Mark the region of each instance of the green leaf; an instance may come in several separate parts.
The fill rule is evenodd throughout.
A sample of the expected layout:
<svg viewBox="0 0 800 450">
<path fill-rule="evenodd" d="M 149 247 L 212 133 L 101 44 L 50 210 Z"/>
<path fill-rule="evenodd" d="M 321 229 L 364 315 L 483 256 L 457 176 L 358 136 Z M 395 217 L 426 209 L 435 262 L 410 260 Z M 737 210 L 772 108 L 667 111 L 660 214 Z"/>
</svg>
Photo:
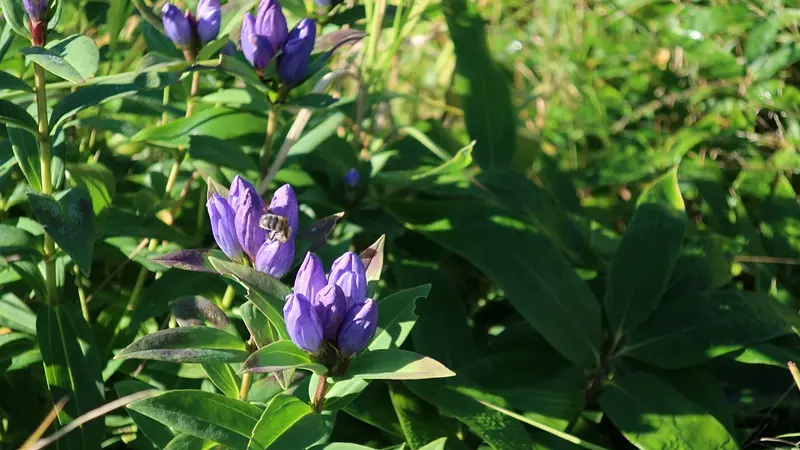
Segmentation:
<svg viewBox="0 0 800 450">
<path fill-rule="evenodd" d="M 599 404 L 614 424 L 628 440 L 639 448 L 662 449 L 684 448 L 689 449 L 739 449 L 736 441 L 719 421 L 686 398 L 669 385 L 650 375 L 640 372 L 625 376 L 615 377 L 615 386 L 606 390 L 598 399 Z"/>
<path fill-rule="evenodd" d="M 32 310 L 21 300 L 17 296 L 12 293 L 6 293 L 0 297 L 0 326 L 9 328 L 13 330 L 20 331 L 32 335 L 36 335 L 36 316 Z"/>
<path fill-rule="evenodd" d="M 45 230 L 54 240 L 76 263 L 87 277 L 91 271 L 93 251 L 96 237 L 94 223 L 94 215 L 92 211 L 92 202 L 86 190 L 79 188 L 72 188 L 58 194 L 55 198 L 40 193 L 29 193 L 28 198 L 34 214 Z"/>
<path fill-rule="evenodd" d="M 416 299 L 427 297 L 432 285 L 422 285 L 393 294 L 383 299 L 378 302 L 379 315 L 378 326 L 375 336 L 369 345 L 369 350 L 375 350 L 393 348 L 399 348 L 408 336 L 414 325 L 417 317 L 414 313 Z"/>
<path fill-rule="evenodd" d="M 273 332 L 274 328 L 265 316 L 252 302 L 248 301 L 240 307 L 240 314 L 257 347 L 261 348 L 275 341 L 276 337 Z"/>
<path fill-rule="evenodd" d="M 180 250 L 152 258 L 152 261 L 167 267 L 174 267 L 183 270 L 197 272 L 217 272 L 209 261 L 209 257 L 214 257 L 219 260 L 227 257 L 219 250 L 195 249 L 189 250 Z"/>
<path fill-rule="evenodd" d="M 9 101 L 0 99 L 0 123 L 3 123 L 21 128 L 35 134 L 38 132 L 38 125 L 35 119 L 24 109 Z"/>
<path fill-rule="evenodd" d="M 403 432 L 398 415 L 393 408 L 388 387 L 391 383 L 379 383 L 369 383 L 366 389 L 353 401 L 344 408 L 344 412 L 351 416 L 356 418 L 361 421 L 369 424 L 394 436 L 403 437 Z M 316 380 L 312 380 L 309 384 L 309 397 L 313 398 L 317 387 Z M 329 409 L 327 405 L 323 405 L 325 410 Z M 429 410 L 434 407 L 428 405 Z"/>
<path fill-rule="evenodd" d="M 28 30 L 28 17 L 23 7 L 23 2 L 16 0 L 1 0 L 0 2 L 6 21 L 16 33 L 26 39 L 30 39 L 30 33 Z"/>
<path fill-rule="evenodd" d="M 54 131 L 73 115 L 80 111 L 89 107 L 97 105 L 110 100 L 133 95 L 144 88 L 146 83 L 147 77 L 143 74 L 139 83 L 112 84 L 102 84 L 82 87 L 65 97 L 54 106 L 50 119 L 50 129 Z"/>
<path fill-rule="evenodd" d="M 509 166 L 515 153 L 516 133 L 514 111 L 508 79 L 495 62 L 487 46 L 487 39 L 484 20 L 473 3 L 467 0 L 444 0 L 442 6 L 456 54 L 456 78 L 453 90 L 462 97 L 466 126 L 471 138 L 476 141 L 473 155 L 477 163 L 484 169 L 503 168 Z"/>
<path fill-rule="evenodd" d="M 476 434 L 494 449 L 513 450 L 528 450 L 536 448 L 524 427 L 518 422 L 497 411 L 490 409 L 463 392 L 474 388 L 468 380 L 462 376 L 457 376 L 453 378 L 414 381 L 404 383 L 414 394 L 437 407 L 443 415 L 454 417 L 466 425 Z"/>
<path fill-rule="evenodd" d="M 438 448 L 444 449 L 444 441 L 449 435 L 443 426 L 441 417 L 435 407 L 423 401 L 411 393 L 405 385 L 397 383 L 389 383 L 389 391 L 391 402 L 403 432 L 406 441 L 413 449 L 420 449 L 428 447 L 437 442 L 441 444 Z M 452 448 L 466 448 L 462 445 L 451 445 Z M 362 400 L 363 396 L 355 402 Z"/>
<path fill-rule="evenodd" d="M 173 390 L 148 399 L 140 400 L 130 404 L 127 408 L 159 421 L 177 431 L 183 432 L 237 449 L 246 448 L 252 431 L 263 412 L 254 405 L 217 394 L 192 390 Z"/>
<path fill-rule="evenodd" d="M 106 206 L 110 205 L 116 192 L 116 179 L 114 173 L 102 164 L 98 163 L 69 163 L 66 168 L 68 177 L 72 185 L 84 188 L 89 194 L 91 198 L 93 210 L 95 215 L 99 215 Z"/>
<path fill-rule="evenodd" d="M 0 224 L 0 256 L 6 256 L 14 254 L 19 254 L 23 253 L 35 255 L 39 255 L 38 246 L 35 238 L 28 232 L 20 228 L 4 224 Z"/>
<path fill-rule="evenodd" d="M 234 370 L 227 364 L 202 364 L 203 369 L 208 376 L 210 381 L 225 395 L 231 398 L 237 398 L 240 391 L 241 380 Z"/>
<path fill-rule="evenodd" d="M 408 351 L 396 349 L 380 350 L 368 351 L 356 357 L 351 363 L 346 373 L 347 377 L 367 379 L 416 380 L 423 379 L 450 377 L 456 375 L 452 371 L 434 359 Z"/>
<path fill-rule="evenodd" d="M 292 341 L 286 340 L 280 340 L 272 343 L 252 353 L 242 365 L 240 371 L 246 372 L 263 373 L 269 373 L 287 369 L 306 369 L 318 374 L 323 375 L 328 372 L 326 367 L 313 361 L 309 355 L 298 347 Z"/>
<path fill-rule="evenodd" d="M 98 69 L 99 57 L 99 50 L 93 39 L 86 36 L 74 35 L 61 40 L 50 43 L 45 47 L 30 47 L 20 50 L 29 60 L 40 65 L 47 70 L 57 76 L 76 84 L 83 83 L 88 79 L 94 77 Z"/>
<path fill-rule="evenodd" d="M 604 302 L 606 315 L 618 339 L 643 323 L 654 312 L 666 290 L 673 270 L 680 255 L 687 224 L 683 202 L 678 185 L 677 166 L 655 181 L 640 197 L 632 219 L 620 243 L 611 265 Z"/>
<path fill-rule="evenodd" d="M 129 359 L 133 358 L 172 362 L 191 363 L 232 363 L 244 361 L 248 355 L 245 344 L 242 339 L 227 332 L 213 328 L 201 326 L 181 327 L 157 331 L 142 338 L 120 351 L 114 359 Z"/>
<path fill-rule="evenodd" d="M 670 369 L 692 366 L 744 347 L 792 332 L 793 327 L 800 328 L 800 318 L 792 311 L 779 304 L 776 300 L 762 293 L 725 290 L 694 294 L 661 306 L 651 318 L 631 334 L 619 353 L 626 354 L 653 366 Z"/>
<path fill-rule="evenodd" d="M 247 450 L 284 449 L 302 449 L 314 444 L 327 435 L 326 424 L 320 415 L 313 412 L 309 405 L 292 396 L 282 394 L 276 396 L 270 401 L 253 430 Z"/>
<path fill-rule="evenodd" d="M 224 107 L 220 108 L 211 108 L 196 112 L 190 117 L 175 119 L 164 125 L 158 125 L 146 128 L 134 135 L 132 140 L 136 142 L 147 142 L 173 148 L 190 145 L 192 136 L 212 136 L 217 139 L 224 140 L 238 144 L 246 144 L 262 137 L 266 126 L 266 118 L 249 112 Z"/>
<path fill-rule="evenodd" d="M 215 442 L 203 439 L 189 434 L 184 433 L 174 437 L 163 448 L 163 450 L 210 450 L 218 446 Z"/>
<path fill-rule="evenodd" d="M 513 307 L 555 348 L 568 359 L 578 365 L 591 365 L 598 357 L 601 338 L 599 305 L 586 284 L 541 232 L 523 224 L 500 209 L 470 201 L 424 201 L 387 203 L 386 208 L 408 228 L 421 233 L 433 241 L 466 259 L 487 275 L 505 294 Z"/>
<path fill-rule="evenodd" d="M 151 418 L 129 409 L 126 406 L 126 411 L 141 432 L 158 448 L 164 448 L 175 437 L 173 432 L 165 425 Z M 128 379 L 115 383 L 114 387 L 118 397 L 122 397 L 142 391 L 146 390 L 153 389 L 153 386 L 137 380 Z"/>
<path fill-rule="evenodd" d="M 445 448 L 445 444 L 447 443 L 447 439 L 448 438 L 444 437 L 431 442 L 430 443 L 419 448 L 419 450 L 444 450 Z"/>
<path fill-rule="evenodd" d="M 241 283 L 248 291 L 247 298 L 254 303 L 276 329 L 280 339 L 289 339 L 283 316 L 284 298 L 291 293 L 291 289 L 284 285 L 278 280 L 268 275 L 249 267 L 211 257 L 208 261 L 221 273 L 229 276 Z"/>
<path fill-rule="evenodd" d="M 37 334 L 47 383 L 53 405 L 65 396 L 70 400 L 58 414 L 58 422 L 63 426 L 80 416 L 103 404 L 103 394 L 99 358 L 91 330 L 74 305 L 61 305 L 53 307 L 40 304 L 37 320 Z M 64 437 L 70 448 L 81 449 L 99 449 L 104 432 L 103 421 L 92 421 L 81 425 L 78 429 Z"/>
<path fill-rule="evenodd" d="M 240 172 L 258 172 L 258 166 L 253 158 L 244 153 L 241 147 L 227 140 L 221 139 L 211 136 L 191 136 L 190 140 L 189 153 L 194 160 L 198 160 L 224 167 L 230 168 Z"/>
</svg>

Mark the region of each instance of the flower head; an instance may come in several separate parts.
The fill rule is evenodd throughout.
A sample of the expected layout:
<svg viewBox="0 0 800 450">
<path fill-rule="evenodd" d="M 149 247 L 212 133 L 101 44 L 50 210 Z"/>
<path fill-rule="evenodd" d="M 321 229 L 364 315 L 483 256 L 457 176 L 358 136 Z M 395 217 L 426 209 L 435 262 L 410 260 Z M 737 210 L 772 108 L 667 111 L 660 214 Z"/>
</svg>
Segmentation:
<svg viewBox="0 0 800 450">
<path fill-rule="evenodd" d="M 365 348 L 374 335 L 377 328 L 377 322 L 378 316 L 377 305 L 372 299 L 368 299 L 363 303 L 352 306 L 347 312 L 344 318 L 338 335 L 337 346 L 339 350 L 343 355 L 348 356 L 360 352 Z"/>
<path fill-rule="evenodd" d="M 278 59 L 278 71 L 281 81 L 289 85 L 295 85 L 304 80 L 308 72 L 311 53 L 314 47 L 316 36 L 316 24 L 314 20 L 310 19 L 302 19 L 289 34 L 286 44 L 281 54 Z"/>
<path fill-rule="evenodd" d="M 284 47 L 288 36 L 288 29 L 285 16 L 278 0 L 262 0 L 255 17 L 250 13 L 246 14 L 241 31 L 241 42 L 243 53 L 250 64 L 257 70 L 264 70 L 274 55 Z"/>
<path fill-rule="evenodd" d="M 336 284 L 328 284 L 318 292 L 312 304 L 320 320 L 323 330 L 323 339 L 334 342 L 337 338 L 341 323 L 347 311 L 345 298 L 342 290 Z"/>
<path fill-rule="evenodd" d="M 272 46 L 266 36 L 260 35 L 256 33 L 255 17 L 250 13 L 246 13 L 241 30 L 241 44 L 243 53 L 248 62 L 257 70 L 264 70 L 271 60 L 274 54 Z"/>
<path fill-rule="evenodd" d="M 353 188 L 359 184 L 360 180 L 360 174 L 356 168 L 352 168 L 345 174 L 345 182 L 348 187 Z"/>
<path fill-rule="evenodd" d="M 200 44 L 203 45 L 215 39 L 219 34 L 221 22 L 220 0 L 200 0 L 197 7 L 197 34 L 200 40 Z"/>
<path fill-rule="evenodd" d="M 215 192 L 207 201 L 207 207 L 211 223 L 212 232 L 215 239 L 221 250 L 232 260 L 237 260 L 241 258 L 243 251 L 236 236 L 235 221 L 235 214 L 227 200 Z"/>
<path fill-rule="evenodd" d="M 231 194 L 232 200 L 228 200 L 235 205 L 235 221 L 237 236 L 242 248 L 254 262 L 261 247 L 265 243 L 267 235 L 267 231 L 259 226 L 260 218 L 267 210 L 265 202 L 259 195 L 253 185 L 239 178 L 241 186 L 236 187 L 232 185 Z M 232 194 L 236 188 L 236 195 Z"/>
<path fill-rule="evenodd" d="M 194 32 L 189 17 L 182 12 L 178 7 L 171 3 L 166 3 L 162 9 L 162 20 L 166 35 L 178 46 L 189 46 L 192 41 Z"/>
<path fill-rule="evenodd" d="M 294 292 L 301 293 L 310 299 L 315 299 L 318 292 L 326 286 L 327 281 L 322 263 L 317 256 L 310 252 L 308 252 L 303 262 L 298 271 L 294 285 Z"/>
<path fill-rule="evenodd" d="M 40 22 L 46 19 L 46 15 L 48 8 L 48 4 L 47 0 L 23 0 L 23 5 L 29 17 L 32 22 Z"/>
<path fill-rule="evenodd" d="M 344 292 L 349 308 L 357 304 L 363 303 L 367 298 L 367 288 L 366 269 L 360 258 L 354 252 L 348 252 L 343 255 L 334 261 L 329 276 L 329 281 L 340 286 Z"/>
<path fill-rule="evenodd" d="M 314 308 L 308 299 L 303 294 L 291 294 L 287 297 L 284 309 L 284 316 L 288 333 L 291 339 L 295 344 L 306 352 L 315 353 L 320 349 L 323 341 L 323 329 L 318 316 Z"/>
<path fill-rule="evenodd" d="M 295 246 L 294 240 L 291 239 L 284 243 L 268 240 L 262 244 L 256 256 L 255 262 L 255 266 L 257 270 L 277 278 L 279 278 L 286 274 L 291 268 L 294 258 Z"/>
</svg>

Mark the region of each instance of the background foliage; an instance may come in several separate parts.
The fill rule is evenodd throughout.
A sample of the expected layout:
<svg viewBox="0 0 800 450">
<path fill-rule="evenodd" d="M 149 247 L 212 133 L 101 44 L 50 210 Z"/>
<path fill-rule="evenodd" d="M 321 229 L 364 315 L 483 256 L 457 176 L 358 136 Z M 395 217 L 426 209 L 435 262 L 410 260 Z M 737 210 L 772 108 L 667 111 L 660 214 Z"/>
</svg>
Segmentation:
<svg viewBox="0 0 800 450">
<path fill-rule="evenodd" d="M 375 289 L 383 317 L 397 317 L 398 338 L 391 332 L 379 345 L 396 345 L 439 360 L 457 376 L 430 380 L 353 381 L 333 386 L 321 416 L 307 407 L 310 376 L 297 374 L 285 395 L 274 377 L 257 376 L 247 403 L 235 399 L 241 379 L 228 365 L 114 359 L 122 348 L 160 329 L 176 329 L 202 295 L 225 312 L 236 335 L 249 335 L 242 318 L 255 321 L 251 295 L 231 278 L 173 267 L 153 259 L 179 249 L 213 248 L 205 207 L 207 183 L 227 186 L 236 173 L 256 183 L 267 172 L 259 160 L 270 106 L 254 73 L 216 57 L 229 35 L 235 39 L 242 14 L 257 2 L 230 0 L 223 6 L 223 38 L 193 67 L 140 11 L 153 11 L 146 0 L 59 0 L 51 42 L 71 36 L 47 50 L 29 48 L 26 21 L 16 0 L 2 0 L 4 18 L 0 46 L 0 448 L 19 448 L 30 435 L 45 436 L 118 397 L 153 388 L 162 392 L 84 424 L 54 444 L 68 448 L 305 448 L 313 445 L 334 450 L 369 448 L 451 449 L 610 448 L 678 449 L 791 448 L 798 439 L 800 397 L 785 364 L 797 359 L 800 298 L 799 108 L 800 6 L 791 0 L 705 1 L 557 0 L 348 0 L 323 19 L 326 32 L 346 28 L 366 31 L 366 39 L 340 49 L 328 67 L 294 92 L 280 113 L 273 148 L 290 148 L 268 190 L 289 182 L 300 196 L 302 229 L 329 215 L 345 212 L 317 252 L 327 266 L 341 253 L 383 243 L 384 269 Z M 32 62 L 46 66 L 55 196 L 42 194 Z M 211 327 L 189 343 L 241 363 L 243 342 Z M 49 305 L 43 255 L 53 258 L 60 302 Z M 283 0 L 292 25 L 314 7 L 299 0 Z M 194 115 L 183 119 L 195 70 L 201 77 Z M 327 73 L 347 72 L 324 93 L 310 91 Z M 49 428 L 35 431 L 61 398 L 69 399 Z M 172 189 L 164 195 L 172 164 L 187 151 Z M 291 131 L 296 116 L 309 118 L 299 138 Z M 357 188 L 344 183 L 351 167 L 361 174 Z M 45 231 L 61 247 L 56 255 L 47 253 Z M 389 294 L 405 292 L 392 311 Z M 236 288 L 234 300 L 222 298 L 228 285 Z"/>
</svg>

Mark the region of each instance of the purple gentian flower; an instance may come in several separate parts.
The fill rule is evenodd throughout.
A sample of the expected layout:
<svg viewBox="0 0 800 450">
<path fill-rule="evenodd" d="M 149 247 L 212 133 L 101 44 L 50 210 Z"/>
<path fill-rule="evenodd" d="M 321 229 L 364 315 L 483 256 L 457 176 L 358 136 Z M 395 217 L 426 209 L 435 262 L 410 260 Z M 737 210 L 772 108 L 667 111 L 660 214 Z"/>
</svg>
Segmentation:
<svg viewBox="0 0 800 450">
<path fill-rule="evenodd" d="M 360 175 L 357 169 L 352 168 L 345 174 L 345 182 L 348 187 L 353 188 L 359 184 L 360 180 Z"/>
<path fill-rule="evenodd" d="M 329 276 L 329 281 L 340 286 L 344 292 L 349 308 L 357 304 L 363 303 L 367 298 L 367 290 L 366 269 L 360 258 L 354 252 L 348 252 L 343 255 L 334 261 Z"/>
<path fill-rule="evenodd" d="M 166 3 L 162 9 L 162 19 L 165 31 L 168 37 L 179 47 L 187 47 L 196 51 L 198 46 L 202 46 L 215 39 L 220 31 L 221 17 L 220 0 L 200 0 L 197 9 L 197 18 L 188 9 L 184 15 L 178 7 L 171 3 Z"/>
<path fill-rule="evenodd" d="M 372 299 L 368 299 L 362 304 L 358 304 L 353 306 L 349 309 L 342 322 L 341 328 L 338 334 L 337 347 L 343 355 L 348 356 L 362 351 L 370 341 L 376 332 L 378 316 L 377 305 Z"/>
<path fill-rule="evenodd" d="M 311 253 L 307 254 L 295 280 L 294 293 L 288 296 L 285 311 L 285 318 L 288 329 L 290 320 L 297 321 L 289 317 L 287 311 L 294 311 L 298 306 L 288 307 L 289 300 L 297 302 L 296 298 L 307 299 L 312 306 L 317 319 L 314 323 L 318 323 L 322 331 L 322 340 L 334 344 L 345 357 L 362 351 L 373 337 L 377 328 L 377 304 L 371 299 L 366 299 L 366 272 L 363 264 L 354 253 L 348 252 L 335 261 L 326 283 L 319 259 Z M 306 340 L 297 341 L 290 331 L 290 337 L 301 348 L 308 346 Z"/>
<path fill-rule="evenodd" d="M 255 17 L 250 12 L 245 15 L 240 37 L 243 53 L 250 64 L 256 69 L 260 71 L 264 70 L 276 53 L 284 47 L 288 36 L 288 29 L 285 16 L 278 0 L 262 0 Z"/>
<path fill-rule="evenodd" d="M 294 285 L 294 292 L 303 294 L 310 299 L 315 299 L 318 292 L 326 286 L 327 281 L 322 263 L 317 256 L 310 252 L 307 252 L 306 256 L 298 271 Z"/>
<path fill-rule="evenodd" d="M 290 294 L 287 299 L 284 309 L 284 316 L 287 329 L 290 338 L 296 345 L 305 351 L 311 353 L 316 353 L 321 347 L 323 340 L 323 329 L 318 316 L 314 308 L 308 299 L 301 294 Z"/>
<path fill-rule="evenodd" d="M 40 22 L 46 19 L 46 14 L 48 10 L 48 4 L 47 0 L 23 0 L 23 5 L 32 23 L 33 22 Z"/>
<path fill-rule="evenodd" d="M 281 54 L 278 59 L 278 71 L 281 81 L 291 86 L 298 84 L 307 77 L 311 53 L 314 47 L 316 35 L 316 23 L 311 19 L 302 19 L 289 34 L 286 44 Z"/>
<path fill-rule="evenodd" d="M 256 269 L 277 278 L 282 277 L 290 270 L 294 259 L 296 232 L 299 221 L 299 215 L 296 195 L 289 185 L 284 185 L 273 194 L 269 209 L 254 186 L 237 175 L 231 184 L 227 200 L 218 194 L 212 195 L 208 202 L 208 209 L 212 224 L 212 231 L 219 246 L 228 257 L 235 261 L 240 260 L 244 252 Z M 268 212 L 285 217 L 290 229 L 288 239 L 284 242 L 270 240 L 268 230 L 261 227 L 261 219 Z M 236 239 L 231 239 L 232 234 Z"/>
<path fill-rule="evenodd" d="M 212 232 L 215 239 L 220 248 L 231 260 L 236 261 L 241 259 L 243 252 L 236 235 L 235 220 L 235 214 L 227 200 L 215 192 L 207 201 L 207 207 L 211 223 Z"/>
</svg>

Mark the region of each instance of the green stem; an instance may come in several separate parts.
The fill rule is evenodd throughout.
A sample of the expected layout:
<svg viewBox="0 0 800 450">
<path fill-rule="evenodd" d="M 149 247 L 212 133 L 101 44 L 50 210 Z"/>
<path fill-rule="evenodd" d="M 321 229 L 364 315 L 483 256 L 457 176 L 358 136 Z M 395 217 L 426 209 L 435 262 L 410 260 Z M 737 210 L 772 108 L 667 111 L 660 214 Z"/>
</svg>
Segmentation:
<svg viewBox="0 0 800 450">
<path fill-rule="evenodd" d="M 42 193 L 49 196 L 53 194 L 51 171 L 51 146 L 48 119 L 44 67 L 34 63 L 35 84 L 38 118 L 38 138 L 40 158 L 40 166 L 42 182 Z M 56 249 L 54 240 L 45 232 L 44 239 L 45 279 L 47 287 L 47 304 L 55 304 L 57 294 L 55 260 Z"/>
<path fill-rule="evenodd" d="M 252 379 L 253 375 L 252 372 L 245 372 L 242 378 L 242 382 L 241 387 L 239 393 L 239 400 L 247 401 L 247 397 L 252 383 Z"/>
<path fill-rule="evenodd" d="M 228 310 L 231 308 L 233 301 L 235 297 L 235 289 L 233 285 L 228 285 L 224 293 L 222 300 L 222 306 L 224 310 Z"/>
<path fill-rule="evenodd" d="M 267 172 L 271 155 L 275 131 L 277 126 L 280 105 L 275 104 L 268 112 L 268 120 L 264 144 L 260 158 L 260 163 L 262 174 Z"/>
<path fill-rule="evenodd" d="M 324 405 L 325 395 L 327 391 L 327 377 L 325 375 L 320 376 L 315 395 L 312 403 L 315 413 L 321 413 L 323 409 Z"/>
<path fill-rule="evenodd" d="M 79 269 L 77 265 L 74 266 L 75 281 L 78 292 L 79 298 L 82 314 L 87 324 L 91 323 L 90 322 L 90 318 L 86 294 L 83 288 L 81 274 Z"/>
</svg>

